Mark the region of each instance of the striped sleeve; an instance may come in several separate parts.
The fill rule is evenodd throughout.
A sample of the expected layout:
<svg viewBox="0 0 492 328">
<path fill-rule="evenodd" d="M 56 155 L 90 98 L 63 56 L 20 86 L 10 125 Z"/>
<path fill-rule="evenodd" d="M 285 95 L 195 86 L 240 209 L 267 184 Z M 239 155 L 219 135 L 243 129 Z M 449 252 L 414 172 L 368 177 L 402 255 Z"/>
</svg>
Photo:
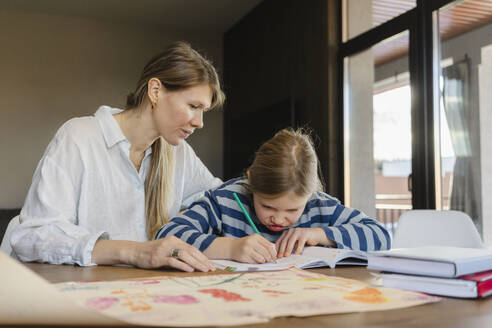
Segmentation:
<svg viewBox="0 0 492 328">
<path fill-rule="evenodd" d="M 319 200 L 318 204 L 320 212 L 316 219 L 322 222 L 320 226 L 325 232 L 327 237 L 331 240 L 335 242 L 338 248 L 352 249 L 365 251 L 382 250 L 390 249 L 391 245 L 391 238 L 389 233 L 385 227 L 376 220 L 370 218 L 362 212 L 356 209 L 343 206 L 337 199 L 329 199 L 327 200 Z"/>
<path fill-rule="evenodd" d="M 222 223 L 220 219 L 220 209 L 216 204 L 214 198 L 210 192 L 206 192 L 204 196 L 194 203 L 186 210 L 178 216 L 172 219 L 158 230 L 154 239 L 158 239 L 173 235 L 194 246 L 203 252 L 220 234 L 222 229 Z"/>
</svg>

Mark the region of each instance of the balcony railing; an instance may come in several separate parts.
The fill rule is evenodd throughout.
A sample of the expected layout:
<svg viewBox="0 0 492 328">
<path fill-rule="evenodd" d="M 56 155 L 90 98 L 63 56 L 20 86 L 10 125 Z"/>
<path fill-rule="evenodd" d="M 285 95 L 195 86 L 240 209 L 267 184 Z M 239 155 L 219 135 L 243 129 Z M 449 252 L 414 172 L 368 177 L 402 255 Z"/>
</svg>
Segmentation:
<svg viewBox="0 0 492 328">
<path fill-rule="evenodd" d="M 412 209 L 411 200 L 411 195 L 407 194 L 376 194 L 376 218 L 385 225 L 386 228 L 393 234 L 398 226 L 398 222 L 399 218 L 403 212 L 407 211 Z M 442 210 L 448 210 L 451 208 L 449 206 L 450 200 L 449 196 L 444 196 L 442 199 Z"/>
<path fill-rule="evenodd" d="M 401 214 L 406 211 L 412 209 L 411 200 L 411 195 L 407 194 L 376 194 L 376 217 L 379 221 L 383 223 L 388 230 L 393 235 L 396 229 L 398 224 L 398 220 Z"/>
</svg>

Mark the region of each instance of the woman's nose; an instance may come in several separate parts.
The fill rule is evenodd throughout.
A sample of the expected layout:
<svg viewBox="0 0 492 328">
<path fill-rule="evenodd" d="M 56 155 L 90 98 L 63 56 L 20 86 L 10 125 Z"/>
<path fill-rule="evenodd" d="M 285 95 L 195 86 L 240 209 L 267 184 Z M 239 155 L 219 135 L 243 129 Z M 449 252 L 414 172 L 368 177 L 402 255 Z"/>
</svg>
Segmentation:
<svg viewBox="0 0 492 328">
<path fill-rule="evenodd" d="M 191 125 L 195 128 L 201 129 L 203 126 L 203 111 L 199 110 L 196 110 L 194 114 L 191 121 Z"/>
</svg>

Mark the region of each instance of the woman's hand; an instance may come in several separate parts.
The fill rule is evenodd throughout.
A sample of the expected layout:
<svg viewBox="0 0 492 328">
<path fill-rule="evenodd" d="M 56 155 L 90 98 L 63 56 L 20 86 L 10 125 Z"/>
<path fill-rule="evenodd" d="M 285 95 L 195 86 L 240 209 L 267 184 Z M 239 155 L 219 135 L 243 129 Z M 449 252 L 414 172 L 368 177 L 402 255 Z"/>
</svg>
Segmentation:
<svg viewBox="0 0 492 328">
<path fill-rule="evenodd" d="M 114 264 L 121 263 L 130 264 L 141 268 L 150 269 L 159 268 L 165 266 L 172 267 L 184 271 L 190 272 L 197 270 L 206 272 L 215 270 L 215 268 L 208 258 L 196 248 L 173 236 L 169 236 L 161 239 L 145 242 L 118 241 L 116 240 L 99 240 L 95 246 L 92 255 L 93 262 L 100 264 Z M 173 250 L 178 250 L 175 257 L 170 256 Z"/>
<path fill-rule="evenodd" d="M 231 258 L 237 261 L 247 263 L 260 263 L 271 262 L 277 259 L 277 254 L 275 245 L 267 240 L 258 234 L 254 234 L 249 236 L 236 239 L 233 240 L 231 244 Z"/>
<path fill-rule="evenodd" d="M 164 238 L 139 244 L 130 263 L 141 268 L 158 268 L 164 266 L 169 266 L 183 271 L 192 272 L 194 269 L 206 272 L 216 269 L 204 254 L 194 247 L 174 236 L 170 236 Z M 176 257 L 172 257 L 171 254 L 174 249 L 178 250 Z"/>
<path fill-rule="evenodd" d="M 284 231 L 275 244 L 277 249 L 277 255 L 279 258 L 282 257 L 290 256 L 295 248 L 295 254 L 301 254 L 305 245 L 310 246 L 314 246 L 320 244 L 333 247 L 334 243 L 326 237 L 326 234 L 322 228 L 294 228 Z"/>
</svg>

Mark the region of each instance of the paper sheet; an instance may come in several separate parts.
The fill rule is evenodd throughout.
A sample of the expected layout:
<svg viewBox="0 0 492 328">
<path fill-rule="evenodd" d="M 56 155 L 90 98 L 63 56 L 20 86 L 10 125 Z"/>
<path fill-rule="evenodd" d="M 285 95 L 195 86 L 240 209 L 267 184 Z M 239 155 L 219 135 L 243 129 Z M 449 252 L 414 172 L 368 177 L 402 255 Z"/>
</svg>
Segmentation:
<svg viewBox="0 0 492 328">
<path fill-rule="evenodd" d="M 70 283 L 57 284 L 58 289 L 78 303 L 118 319 L 140 325 L 193 326 L 215 326 L 248 324 L 265 322 L 274 317 L 289 316 L 304 316 L 339 313 L 374 311 L 402 308 L 440 300 L 440 298 L 418 293 L 385 288 L 375 288 L 356 280 L 328 276 L 299 269 L 293 268 L 285 271 L 240 273 L 185 277 L 164 277 L 108 282 Z"/>
<path fill-rule="evenodd" d="M 384 310 L 402 308 L 441 300 L 440 298 L 418 293 L 385 288 L 375 288 L 356 280 L 328 276 L 298 269 L 290 269 L 285 271 L 206 275 L 179 278 L 168 276 L 101 282 L 70 282 L 52 285 L 16 261 L 0 252 L 0 324 L 89 325 L 122 325 L 122 323 L 155 326 L 177 326 L 239 325 L 265 322 L 274 317 L 287 316 L 304 316 L 324 314 Z"/>
<path fill-rule="evenodd" d="M 123 325 L 124 323 L 113 318 L 107 317 L 99 313 L 77 305 L 64 295 L 58 291 L 56 287 L 40 277 L 20 263 L 10 257 L 4 253 L 0 251 L 0 324 L 17 324 L 56 325 Z"/>
</svg>

